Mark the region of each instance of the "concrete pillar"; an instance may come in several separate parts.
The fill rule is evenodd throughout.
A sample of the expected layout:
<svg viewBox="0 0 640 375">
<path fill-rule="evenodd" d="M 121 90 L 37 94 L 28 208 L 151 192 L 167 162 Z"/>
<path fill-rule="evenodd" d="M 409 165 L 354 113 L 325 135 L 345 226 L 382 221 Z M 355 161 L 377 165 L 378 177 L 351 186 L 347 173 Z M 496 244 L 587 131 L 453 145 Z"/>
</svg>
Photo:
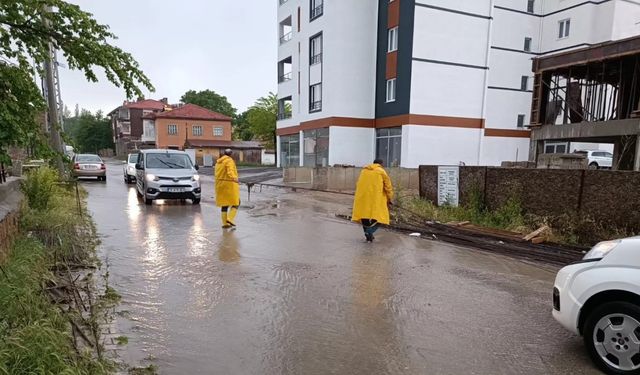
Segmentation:
<svg viewBox="0 0 640 375">
<path fill-rule="evenodd" d="M 639 135 L 637 136 L 636 137 L 635 147 L 634 164 L 634 171 L 640 171 L 640 135 Z"/>
</svg>

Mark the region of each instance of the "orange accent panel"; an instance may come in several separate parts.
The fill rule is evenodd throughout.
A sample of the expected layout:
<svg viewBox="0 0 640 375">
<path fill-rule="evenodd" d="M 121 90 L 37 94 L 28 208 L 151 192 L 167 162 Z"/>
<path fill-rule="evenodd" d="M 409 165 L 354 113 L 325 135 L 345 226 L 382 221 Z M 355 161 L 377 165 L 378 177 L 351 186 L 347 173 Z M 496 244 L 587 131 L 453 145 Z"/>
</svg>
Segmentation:
<svg viewBox="0 0 640 375">
<path fill-rule="evenodd" d="M 390 79 L 398 77 L 397 76 L 397 59 L 398 55 L 397 51 L 393 51 L 395 52 L 387 53 L 386 60 L 386 80 Z"/>
<path fill-rule="evenodd" d="M 376 128 L 382 128 L 395 127 L 405 125 L 439 126 L 446 127 L 469 128 L 473 128 L 480 129 L 484 127 L 484 120 L 476 118 L 449 117 L 443 116 L 423 115 L 410 114 L 406 115 L 402 115 L 376 119 Z"/>
<path fill-rule="evenodd" d="M 301 7 L 298 7 L 297 12 L 297 31 L 300 32 L 301 30 Z"/>
<path fill-rule="evenodd" d="M 526 138 L 530 138 L 530 131 L 528 130 L 501 129 L 494 129 L 488 128 L 484 130 L 484 135 L 488 137 L 505 137 Z"/>
<path fill-rule="evenodd" d="M 393 2 L 389 3 L 388 10 L 388 28 L 392 28 L 399 25 L 400 17 L 400 5 L 399 7 L 400 0 L 394 0 Z"/>
<path fill-rule="evenodd" d="M 326 128 L 332 126 L 368 128 L 374 128 L 375 120 L 371 119 L 354 118 L 344 117 L 328 117 L 315 120 L 304 122 L 299 125 L 276 130 L 278 135 L 289 135 L 294 134 L 300 131 Z"/>
</svg>

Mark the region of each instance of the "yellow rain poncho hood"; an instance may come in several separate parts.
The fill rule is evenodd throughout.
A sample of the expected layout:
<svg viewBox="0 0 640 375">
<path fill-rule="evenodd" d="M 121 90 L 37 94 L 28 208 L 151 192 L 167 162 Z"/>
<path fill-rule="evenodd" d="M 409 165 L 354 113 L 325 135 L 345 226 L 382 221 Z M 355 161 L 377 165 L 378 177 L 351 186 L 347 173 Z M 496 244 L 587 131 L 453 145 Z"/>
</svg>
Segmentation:
<svg viewBox="0 0 640 375">
<path fill-rule="evenodd" d="M 393 199 L 393 188 L 389 177 L 380 164 L 370 164 L 363 168 L 357 183 L 352 215 L 352 220 L 359 223 L 361 219 L 373 219 L 382 224 L 389 224 L 390 219 L 389 217 L 388 202 Z"/>
<path fill-rule="evenodd" d="M 238 180 L 238 174 L 235 162 L 231 157 L 225 155 L 218 159 L 215 168 L 215 184 L 216 204 L 218 207 L 235 206 L 239 206 L 240 202 L 240 196 Z"/>
</svg>

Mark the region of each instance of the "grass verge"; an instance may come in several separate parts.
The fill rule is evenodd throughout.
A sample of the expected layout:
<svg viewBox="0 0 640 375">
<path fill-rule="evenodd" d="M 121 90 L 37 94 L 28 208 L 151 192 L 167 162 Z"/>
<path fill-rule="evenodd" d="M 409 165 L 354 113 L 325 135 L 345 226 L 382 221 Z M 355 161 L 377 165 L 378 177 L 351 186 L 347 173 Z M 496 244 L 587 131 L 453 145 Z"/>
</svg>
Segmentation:
<svg viewBox="0 0 640 375">
<path fill-rule="evenodd" d="M 11 251 L 0 272 L 0 374 L 108 374 L 114 370 L 114 364 L 108 360 L 97 357 L 90 345 L 79 346 L 72 331 L 72 325 L 78 327 L 83 318 L 70 301 L 79 297 L 79 290 L 64 293 L 62 276 L 63 269 L 91 268 L 96 266 L 95 247 L 97 243 L 93 223 L 83 208 L 78 209 L 76 189 L 60 186 L 54 172 L 47 168 L 40 168 L 27 178 L 23 188 L 26 200 L 21 212 L 20 234 L 16 238 Z M 58 295 L 63 302 L 54 298 L 53 289 L 57 291 Z"/>
</svg>

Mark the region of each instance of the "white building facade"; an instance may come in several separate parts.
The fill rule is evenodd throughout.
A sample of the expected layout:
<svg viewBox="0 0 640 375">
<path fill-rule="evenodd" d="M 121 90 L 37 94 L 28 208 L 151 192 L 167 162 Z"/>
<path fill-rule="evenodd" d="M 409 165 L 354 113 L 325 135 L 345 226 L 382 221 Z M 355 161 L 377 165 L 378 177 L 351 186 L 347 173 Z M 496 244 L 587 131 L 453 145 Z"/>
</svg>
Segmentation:
<svg viewBox="0 0 640 375">
<path fill-rule="evenodd" d="M 278 23 L 279 30 L 278 93 L 280 114 L 277 125 L 279 166 L 297 166 L 366 165 L 376 157 L 383 159 L 386 165 L 414 168 L 422 164 L 500 165 L 502 161 L 527 160 L 529 151 L 529 123 L 533 88 L 532 58 L 640 34 L 640 5 L 624 0 L 585 1 L 580 0 L 366 0 L 279 0 Z"/>
</svg>

